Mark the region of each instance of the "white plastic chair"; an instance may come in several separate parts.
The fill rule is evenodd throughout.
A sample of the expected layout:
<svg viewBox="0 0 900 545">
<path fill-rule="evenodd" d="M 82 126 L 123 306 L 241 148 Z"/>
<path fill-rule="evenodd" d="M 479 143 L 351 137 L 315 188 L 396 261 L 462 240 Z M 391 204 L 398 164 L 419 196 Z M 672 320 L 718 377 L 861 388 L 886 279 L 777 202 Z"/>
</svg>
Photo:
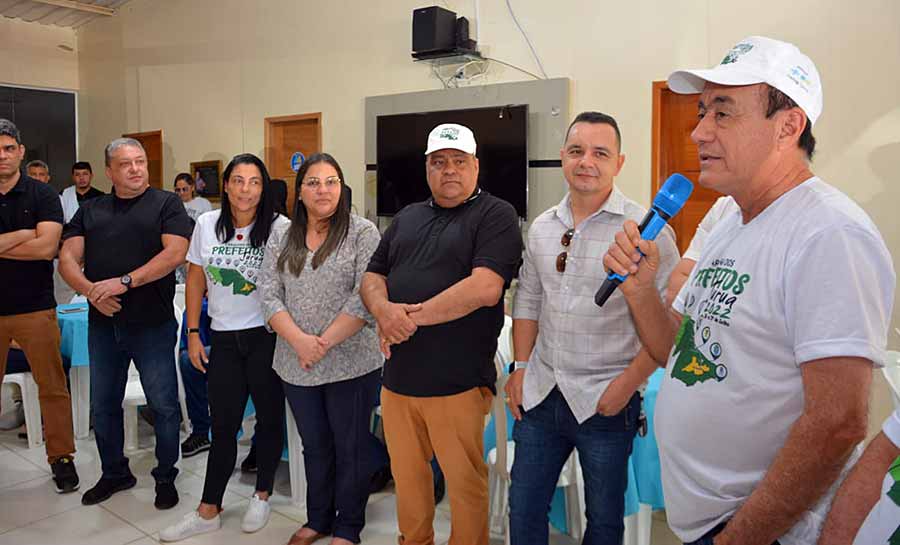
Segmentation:
<svg viewBox="0 0 900 545">
<path fill-rule="evenodd" d="M 125 450 L 132 451 L 138 449 L 138 434 L 137 407 L 147 404 L 146 396 L 143 390 L 139 375 L 132 361 L 129 366 L 128 377 L 123 403 L 125 434 Z M 174 354 L 178 391 L 178 399 L 182 414 L 182 424 L 185 429 L 189 424 L 189 419 L 187 414 L 185 394 L 179 364 L 179 342 L 181 331 L 183 312 L 182 308 L 175 303 L 174 312 L 177 323 L 177 330 Z"/>
<path fill-rule="evenodd" d="M 18 384 L 21 390 L 22 401 L 26 427 L 29 448 L 39 447 L 44 441 L 43 436 L 42 423 L 37 384 L 35 382 L 31 372 L 26 372 L 22 373 L 8 374 L 3 377 L 3 384 Z"/>
<path fill-rule="evenodd" d="M 895 409 L 900 409 L 900 352 L 896 351 L 887 351 L 885 365 L 882 369 L 882 372 L 891 389 L 894 406 Z"/>
</svg>

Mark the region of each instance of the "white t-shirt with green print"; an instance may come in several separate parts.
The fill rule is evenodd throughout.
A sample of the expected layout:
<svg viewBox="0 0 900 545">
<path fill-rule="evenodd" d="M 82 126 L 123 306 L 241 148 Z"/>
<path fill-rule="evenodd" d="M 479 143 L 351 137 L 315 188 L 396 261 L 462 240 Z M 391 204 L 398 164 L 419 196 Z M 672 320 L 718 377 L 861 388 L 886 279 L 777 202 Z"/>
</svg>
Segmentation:
<svg viewBox="0 0 900 545">
<path fill-rule="evenodd" d="M 838 190 L 814 177 L 781 196 L 745 226 L 739 209 L 726 213 L 713 229 L 690 276 L 672 306 L 685 317 L 668 362 L 656 407 L 655 417 L 668 522 L 684 542 L 695 541 L 718 524 L 730 519 L 756 488 L 783 445 L 791 427 L 803 410 L 802 364 L 815 360 L 840 356 L 865 358 L 882 365 L 895 282 L 891 258 L 876 227 L 863 210 Z M 836 487 L 836 483 L 821 501 L 805 513 L 795 527 L 778 539 L 782 545 L 815 544 Z"/>
<path fill-rule="evenodd" d="M 883 481 L 880 499 L 874 506 L 863 523 L 852 545 L 900 545 L 900 456 L 891 465 L 888 472 Z M 896 410 L 885 422 L 882 431 L 889 440 L 900 449 L 900 410 Z"/>
<path fill-rule="evenodd" d="M 264 320 L 257 284 L 266 244 L 254 249 L 250 242 L 250 234 L 254 225 L 236 229 L 234 237 L 223 243 L 216 236 L 216 224 L 221 214 L 221 210 L 214 210 L 198 216 L 186 260 L 203 268 L 205 273 L 208 293 L 208 313 L 211 319 L 211 329 L 218 331 L 231 331 L 248 329 L 263 326 Z M 273 226 L 290 223 L 288 219 L 279 215 Z"/>
</svg>

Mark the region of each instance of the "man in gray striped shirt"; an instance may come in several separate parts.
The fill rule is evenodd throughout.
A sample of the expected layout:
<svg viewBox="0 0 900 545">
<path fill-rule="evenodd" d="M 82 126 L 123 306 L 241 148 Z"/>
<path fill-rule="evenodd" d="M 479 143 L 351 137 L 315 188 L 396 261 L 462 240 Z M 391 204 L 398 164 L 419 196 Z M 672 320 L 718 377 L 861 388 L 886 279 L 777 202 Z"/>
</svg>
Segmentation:
<svg viewBox="0 0 900 545">
<path fill-rule="evenodd" d="M 510 494 L 510 524 L 512 544 L 548 544 L 548 510 L 560 471 L 573 450 L 577 448 L 584 478 L 587 521 L 583 544 L 621 543 L 624 530 L 624 496 L 627 485 L 627 462 L 638 425 L 641 400 L 637 390 L 658 366 L 642 347 L 624 297 L 616 292 L 601 309 L 593 303 L 594 294 L 607 275 L 601 260 L 626 219 L 640 221 L 647 210 L 623 195 L 613 184 L 624 163 L 619 128 L 613 117 L 595 112 L 580 113 L 569 127 L 561 156 L 563 171 L 569 190 L 561 202 L 536 218 L 531 226 L 514 305 L 513 337 L 515 368 L 506 387 L 510 408 L 517 421 L 513 435 L 516 445 Z M 668 227 L 656 239 L 661 252 L 659 292 L 664 293 L 666 280 L 679 259 L 673 233 Z"/>
</svg>

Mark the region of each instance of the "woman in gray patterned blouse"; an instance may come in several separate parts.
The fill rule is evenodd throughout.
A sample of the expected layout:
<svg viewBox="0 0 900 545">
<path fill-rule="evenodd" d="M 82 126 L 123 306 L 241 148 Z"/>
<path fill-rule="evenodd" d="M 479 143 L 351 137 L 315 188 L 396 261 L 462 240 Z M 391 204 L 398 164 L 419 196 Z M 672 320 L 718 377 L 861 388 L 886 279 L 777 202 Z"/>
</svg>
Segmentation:
<svg viewBox="0 0 900 545">
<path fill-rule="evenodd" d="M 266 320 L 278 334 L 273 367 L 281 379 L 302 440 L 307 484 L 307 524 L 291 537 L 290 545 L 305 545 L 331 534 L 331 545 L 359 543 L 368 495 L 369 480 L 377 467 L 369 467 L 377 457 L 378 442 L 369 431 L 371 413 L 378 399 L 383 361 L 373 320 L 359 297 L 359 283 L 381 238 L 374 223 L 350 213 L 348 192 L 344 188 L 342 172 L 334 157 L 321 152 L 310 157 L 297 172 L 295 206 L 291 227 L 274 230 L 267 245 L 260 283 Z"/>
</svg>

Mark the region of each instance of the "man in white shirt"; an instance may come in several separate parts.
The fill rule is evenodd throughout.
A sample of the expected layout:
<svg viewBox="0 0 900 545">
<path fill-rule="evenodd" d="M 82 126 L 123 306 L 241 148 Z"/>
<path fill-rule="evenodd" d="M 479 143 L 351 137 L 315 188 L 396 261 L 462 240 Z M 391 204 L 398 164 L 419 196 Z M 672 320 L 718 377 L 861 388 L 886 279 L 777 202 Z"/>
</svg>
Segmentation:
<svg viewBox="0 0 900 545">
<path fill-rule="evenodd" d="M 791 44 L 756 36 L 741 41 L 712 69 L 673 72 L 668 87 L 680 93 L 700 93 L 698 123 L 691 136 L 698 146 L 701 169 L 699 184 L 733 197 L 742 213 L 725 216 L 712 231 L 689 278 L 669 311 L 659 297 L 654 280 L 659 269 L 656 244 L 641 240 L 635 223 L 628 222 L 603 260 L 614 272 L 631 275 L 619 286 L 632 311 L 642 342 L 657 361 L 668 359 L 666 376 L 657 399 L 656 422 L 668 523 L 685 543 L 814 545 L 840 477 L 856 459 L 866 432 L 868 402 L 873 366 L 882 364 L 896 281 L 891 258 L 877 228 L 859 206 L 808 170 L 815 143 L 811 129 L 822 110 L 821 79 L 812 61 Z"/>
<path fill-rule="evenodd" d="M 900 408 L 885 421 L 882 430 L 867 447 L 859 462 L 850 473 L 837 493 L 823 530 L 819 545 L 849 545 L 852 539 L 853 545 L 895 545 L 900 542 Z"/>
<path fill-rule="evenodd" d="M 623 195 L 613 183 L 625 161 L 619 128 L 614 118 L 598 112 L 583 112 L 571 123 L 560 155 L 568 192 L 561 202 L 536 218 L 529 229 L 527 247 L 514 303 L 512 336 L 516 363 L 506 387 L 509 407 L 517 421 L 513 433 L 516 449 L 510 493 L 510 539 L 517 545 L 546 545 L 548 541 L 548 511 L 561 469 L 573 450 L 577 449 L 584 479 L 587 518 L 583 545 L 620 543 L 623 537 L 624 497 L 627 484 L 627 462 L 639 423 L 641 400 L 637 390 L 658 366 L 642 348 L 626 303 L 621 294 L 614 294 L 602 309 L 594 304 L 594 294 L 607 276 L 600 259 L 625 219 L 640 220 L 647 210 Z M 656 288 L 662 295 L 666 279 L 679 258 L 672 229 L 665 229 L 659 236 L 663 270 Z"/>
</svg>

